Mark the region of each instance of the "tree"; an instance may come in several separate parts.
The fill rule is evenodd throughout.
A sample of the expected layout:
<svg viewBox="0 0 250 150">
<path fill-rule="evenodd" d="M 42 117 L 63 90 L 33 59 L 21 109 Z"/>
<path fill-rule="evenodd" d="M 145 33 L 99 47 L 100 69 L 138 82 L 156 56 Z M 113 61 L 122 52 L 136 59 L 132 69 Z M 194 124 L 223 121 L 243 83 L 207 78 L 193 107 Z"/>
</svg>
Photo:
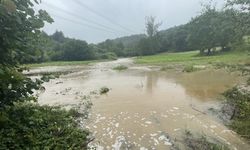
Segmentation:
<svg viewBox="0 0 250 150">
<path fill-rule="evenodd" d="M 237 5 L 241 7 L 239 8 L 243 11 L 247 12 L 248 11 L 249 13 L 250 9 L 250 0 L 227 0 L 227 5 L 229 6 L 233 6 Z"/>
<path fill-rule="evenodd" d="M 146 17 L 146 29 L 148 37 L 152 38 L 153 37 L 157 35 L 158 33 L 159 28 L 161 25 L 161 23 L 156 23 L 156 18 L 152 16 L 148 16 L 150 17 Z"/>
<path fill-rule="evenodd" d="M 35 6 L 31 0 L 22 1 L 20 0 L 11 1 L 13 0 L 1 0 L 0 7 L 0 54 L 1 52 L 0 59 L 0 64 L 5 65 L 12 64 L 16 64 L 23 61 L 27 55 L 34 50 L 34 45 L 31 43 L 36 40 L 40 33 L 40 29 L 44 26 L 44 22 L 48 22 L 50 23 L 54 21 L 50 18 L 47 12 L 43 10 L 39 10 L 36 14 L 32 7 Z M 34 2 L 38 3 L 37 1 Z"/>
<path fill-rule="evenodd" d="M 201 50 L 200 51 L 202 55 L 206 49 L 209 52 L 206 54 L 210 55 L 211 53 L 212 48 L 219 46 L 219 36 L 217 36 L 221 34 L 219 27 L 221 25 L 220 14 L 215 8 L 207 7 L 203 13 L 199 16 L 194 18 L 189 24 L 190 35 L 189 35 L 188 39 L 189 43 L 193 48 Z"/>
<path fill-rule="evenodd" d="M 62 31 L 56 31 L 55 33 L 51 35 L 51 38 L 56 41 L 60 43 L 63 43 L 65 41 L 65 37 Z"/>
<path fill-rule="evenodd" d="M 61 48 L 62 52 L 62 56 L 63 60 L 71 61 L 75 61 L 90 60 L 94 58 L 94 52 L 92 50 L 85 41 L 77 40 L 73 40 L 75 39 L 71 40 L 70 40 L 62 45 Z"/>
<path fill-rule="evenodd" d="M 158 34 L 158 30 L 161 24 L 162 23 L 156 23 L 155 21 L 155 17 L 154 17 L 151 16 L 146 18 L 146 27 L 147 35 L 148 37 L 141 39 L 139 43 L 138 44 L 137 48 L 139 49 L 141 55 L 151 55 L 156 53 L 160 51 L 160 38 Z"/>
<path fill-rule="evenodd" d="M 249 35 L 250 33 L 250 0 L 228 0 L 227 3 L 227 7 L 234 10 L 235 12 L 234 18 L 234 22 L 237 23 L 237 27 L 238 31 L 237 33 L 240 38 L 241 38 L 245 35 Z"/>
<path fill-rule="evenodd" d="M 11 0 L 2 0 L 0 3 L 0 53 L 1 53 L 0 58 L 0 107 L 4 107 L 6 105 L 11 105 L 15 102 L 20 101 L 31 100 L 35 99 L 30 95 L 33 94 L 33 89 L 38 89 L 39 81 L 35 82 L 28 78 L 24 76 L 20 73 L 21 69 L 17 65 L 27 60 L 34 52 L 38 48 L 35 43 L 39 38 L 40 32 L 40 28 L 44 27 L 44 22 L 49 22 L 50 24 L 53 20 L 50 17 L 46 11 L 39 10 L 36 14 L 32 7 L 34 6 L 33 1 L 29 0 L 25 1 L 17 0 L 13 1 Z M 39 2 L 35 1 L 37 4 Z"/>
<path fill-rule="evenodd" d="M 0 0 L 0 81 L 0 145 L 1 149 L 86 149 L 88 132 L 84 131 L 83 129 L 79 128 L 75 117 L 79 115 L 74 111 L 66 111 L 56 107 L 43 106 L 35 105 L 35 103 L 29 103 L 29 101 L 36 101 L 36 97 L 33 96 L 33 92 L 39 88 L 42 82 L 39 80 L 34 81 L 22 74 L 23 68 L 18 66 L 25 61 L 27 57 L 35 55 L 40 51 L 41 46 L 36 44 L 40 39 L 41 29 L 46 21 L 50 23 L 53 21 L 45 10 L 40 10 L 36 13 L 33 8 L 34 3 L 39 4 L 38 0 Z"/>
</svg>

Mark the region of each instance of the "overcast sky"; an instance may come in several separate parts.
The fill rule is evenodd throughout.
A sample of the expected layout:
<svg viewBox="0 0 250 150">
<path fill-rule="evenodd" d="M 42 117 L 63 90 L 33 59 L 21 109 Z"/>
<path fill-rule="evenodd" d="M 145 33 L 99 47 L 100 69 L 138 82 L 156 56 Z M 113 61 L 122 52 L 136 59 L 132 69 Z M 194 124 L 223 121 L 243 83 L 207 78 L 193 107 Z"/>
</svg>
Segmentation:
<svg viewBox="0 0 250 150">
<path fill-rule="evenodd" d="M 186 23 L 193 17 L 199 14 L 201 10 L 201 3 L 207 0 L 42 0 L 42 3 L 39 7 L 47 10 L 54 20 L 54 24 L 46 24 L 44 30 L 49 34 L 51 34 L 57 30 L 63 31 L 66 36 L 84 40 L 91 43 L 97 43 L 105 40 L 134 34 L 145 33 L 145 16 L 155 16 L 159 22 L 163 23 L 160 29 L 167 29 L 167 28 Z M 216 0 L 219 6 L 222 4 L 223 0 Z"/>
</svg>

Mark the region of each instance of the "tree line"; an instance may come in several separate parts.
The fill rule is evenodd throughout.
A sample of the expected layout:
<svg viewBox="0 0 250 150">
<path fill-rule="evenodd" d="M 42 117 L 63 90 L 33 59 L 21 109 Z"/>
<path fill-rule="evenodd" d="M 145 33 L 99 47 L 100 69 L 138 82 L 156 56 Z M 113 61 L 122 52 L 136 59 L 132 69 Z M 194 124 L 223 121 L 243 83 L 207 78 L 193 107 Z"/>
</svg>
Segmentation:
<svg viewBox="0 0 250 150">
<path fill-rule="evenodd" d="M 146 22 L 146 34 L 135 35 L 119 38 L 112 40 L 109 39 L 103 42 L 96 44 L 89 44 L 85 41 L 73 39 L 65 37 L 61 31 L 57 31 L 50 36 L 44 33 L 41 36 L 44 42 L 40 52 L 36 53 L 39 57 L 34 60 L 35 62 L 52 61 L 56 61 L 60 60 L 67 61 L 71 61 L 101 59 L 114 59 L 117 57 L 126 57 L 133 56 L 150 55 L 165 52 L 179 52 L 195 50 L 200 50 L 201 54 L 212 55 L 218 48 L 222 51 L 227 51 L 232 49 L 236 49 L 241 45 L 240 49 L 248 49 L 242 46 L 244 44 L 243 37 L 250 35 L 250 25 L 248 1 L 241 2 L 236 0 L 232 1 L 228 1 L 226 7 L 220 10 L 210 4 L 205 6 L 204 7 L 202 12 L 197 16 L 193 18 L 187 23 L 183 25 L 173 27 L 166 30 L 159 31 L 160 23 L 157 23 L 155 17 L 147 17 Z"/>
</svg>

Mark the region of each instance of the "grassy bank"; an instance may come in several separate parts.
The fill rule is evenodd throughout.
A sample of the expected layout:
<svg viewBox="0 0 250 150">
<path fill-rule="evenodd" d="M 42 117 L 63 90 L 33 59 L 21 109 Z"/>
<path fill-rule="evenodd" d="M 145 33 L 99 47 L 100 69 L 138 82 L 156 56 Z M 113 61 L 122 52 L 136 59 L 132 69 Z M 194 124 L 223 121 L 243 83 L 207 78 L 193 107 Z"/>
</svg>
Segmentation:
<svg viewBox="0 0 250 150">
<path fill-rule="evenodd" d="M 62 61 L 48 62 L 33 64 L 29 64 L 23 65 L 30 68 L 40 67 L 53 66 L 69 66 L 73 65 L 71 66 L 76 65 L 86 65 L 94 63 L 100 62 L 101 60 L 93 60 L 91 61 Z M 106 61 L 104 60 L 102 60 L 102 61 Z"/>
<path fill-rule="evenodd" d="M 190 51 L 192 52 L 172 53 L 164 53 L 156 55 L 139 57 L 136 59 L 136 63 L 139 64 L 153 64 L 157 65 L 174 64 L 193 65 L 199 65 L 214 64 L 218 63 L 235 64 L 250 64 L 250 54 L 246 52 L 232 52 L 222 53 L 217 55 L 211 56 L 201 56 L 199 55 L 199 51 Z"/>
<path fill-rule="evenodd" d="M 235 87 L 225 92 L 224 95 L 226 99 L 226 103 L 222 109 L 222 112 L 228 116 L 229 116 L 230 121 L 231 119 L 229 126 L 241 136 L 249 140 L 250 140 L 250 91 L 249 86 L 245 86 L 241 87 Z M 228 108 L 229 106 L 229 110 Z"/>
</svg>

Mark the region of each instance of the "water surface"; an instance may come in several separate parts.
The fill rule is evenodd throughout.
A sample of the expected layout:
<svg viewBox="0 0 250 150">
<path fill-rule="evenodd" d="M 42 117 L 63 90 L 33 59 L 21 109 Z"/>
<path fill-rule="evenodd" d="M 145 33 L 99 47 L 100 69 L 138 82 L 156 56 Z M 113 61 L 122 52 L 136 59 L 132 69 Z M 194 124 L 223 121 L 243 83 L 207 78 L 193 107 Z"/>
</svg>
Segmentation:
<svg viewBox="0 0 250 150">
<path fill-rule="evenodd" d="M 95 65 L 83 68 L 79 67 L 73 67 L 74 72 L 45 84 L 46 91 L 39 96 L 39 103 L 53 105 L 78 105 L 83 95 L 87 95 L 93 91 L 97 92 L 100 88 L 105 86 L 111 89 L 110 93 L 100 96 L 92 96 L 93 107 L 91 108 L 89 119 L 83 122 L 83 126 L 90 130 L 97 139 L 90 144 L 101 149 L 170 149 L 174 146 L 184 149 L 181 144 L 183 135 L 186 129 L 192 132 L 204 134 L 215 138 L 227 144 L 233 149 L 249 149 L 250 147 L 234 133 L 213 117 L 205 113 L 208 107 L 218 104 L 218 98 L 222 92 L 236 84 L 240 79 L 237 75 L 228 73 L 220 70 L 206 70 L 193 73 L 169 72 L 161 72 L 146 66 L 142 67 L 134 65 L 131 59 L 120 59 L 116 61 L 99 63 Z M 120 64 L 129 66 L 129 69 L 124 71 L 116 71 L 111 69 Z"/>
</svg>

